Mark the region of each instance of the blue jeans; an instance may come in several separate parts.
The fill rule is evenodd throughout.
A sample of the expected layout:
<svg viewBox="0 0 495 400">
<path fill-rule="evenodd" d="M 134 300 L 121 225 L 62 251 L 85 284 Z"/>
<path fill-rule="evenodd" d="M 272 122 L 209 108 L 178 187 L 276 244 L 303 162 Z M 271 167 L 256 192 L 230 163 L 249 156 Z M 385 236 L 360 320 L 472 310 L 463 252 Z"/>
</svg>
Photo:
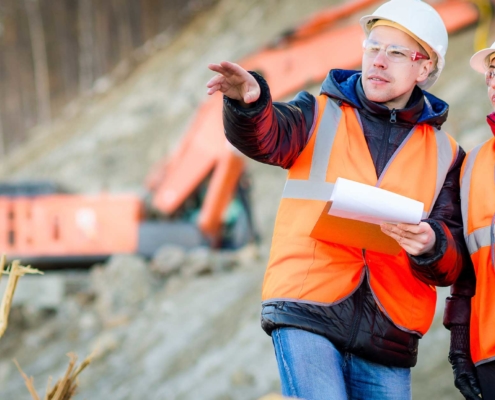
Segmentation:
<svg viewBox="0 0 495 400">
<path fill-rule="evenodd" d="M 308 400 L 379 400 L 411 400 L 411 373 L 410 368 L 389 367 L 371 362 L 346 352 L 339 351 L 330 341 L 322 336 L 298 329 L 290 328 L 281 328 L 273 331 L 272 335 L 281 381 L 283 395 Z"/>
</svg>

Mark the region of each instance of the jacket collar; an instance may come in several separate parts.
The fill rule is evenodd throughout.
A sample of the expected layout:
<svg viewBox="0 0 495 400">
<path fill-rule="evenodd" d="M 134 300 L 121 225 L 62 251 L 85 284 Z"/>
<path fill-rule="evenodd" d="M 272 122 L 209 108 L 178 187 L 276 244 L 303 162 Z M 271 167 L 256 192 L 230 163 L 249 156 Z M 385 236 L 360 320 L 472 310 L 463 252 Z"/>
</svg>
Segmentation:
<svg viewBox="0 0 495 400">
<path fill-rule="evenodd" d="M 352 106 L 359 109 L 363 109 L 376 115 L 389 118 L 391 111 L 385 105 L 368 100 L 364 94 L 361 83 L 361 71 L 341 70 L 336 69 L 330 71 L 323 83 L 320 93 L 347 103 Z M 426 123 L 438 128 L 446 121 L 449 109 L 448 104 L 429 93 L 416 87 L 408 103 L 404 109 L 396 110 L 397 119 L 403 122 L 408 122 L 413 124 L 420 123 Z"/>
<path fill-rule="evenodd" d="M 397 122 L 401 122 L 408 123 L 413 125 L 416 124 L 422 114 L 425 102 L 421 89 L 416 86 L 405 108 L 396 110 L 392 110 L 395 112 Z M 356 84 L 356 91 L 363 108 L 368 112 L 376 115 L 381 118 L 389 120 L 392 112 L 389 108 L 380 103 L 373 102 L 368 99 L 365 94 L 362 86 L 361 77 Z"/>
<path fill-rule="evenodd" d="M 492 131 L 492 134 L 495 135 L 495 111 L 487 116 L 487 121 Z"/>
</svg>

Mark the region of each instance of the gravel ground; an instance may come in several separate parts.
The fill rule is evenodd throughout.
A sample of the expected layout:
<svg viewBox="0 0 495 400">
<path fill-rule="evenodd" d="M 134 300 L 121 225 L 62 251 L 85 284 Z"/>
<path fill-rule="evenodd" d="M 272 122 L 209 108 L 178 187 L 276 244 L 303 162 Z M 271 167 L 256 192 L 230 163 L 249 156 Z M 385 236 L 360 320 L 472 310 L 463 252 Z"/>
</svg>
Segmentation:
<svg viewBox="0 0 495 400">
<path fill-rule="evenodd" d="M 43 388 L 50 374 L 57 378 L 67 366 L 66 352 L 75 350 L 81 358 L 97 347 L 101 355 L 81 376 L 80 399 L 255 399 L 278 388 L 278 377 L 270 339 L 259 328 L 259 295 L 277 203 L 284 183 L 285 172 L 281 169 L 248 162 L 254 185 L 254 214 L 263 239 L 258 254 L 234 254 L 233 268 L 213 267 L 202 276 L 181 274 L 165 277 L 152 273 L 144 261 L 133 257 L 113 260 L 109 265 L 92 269 L 90 273 L 59 273 L 66 289 L 65 302 L 50 312 L 33 306 L 13 309 L 10 326 L 0 344 L 0 399 L 11 400 L 30 398 L 11 360 L 15 356 L 28 375 L 33 375 L 38 388 Z M 53 179 L 75 192 L 95 193 L 102 190 L 142 193 L 144 178 L 151 165 L 177 145 L 196 108 L 206 97 L 205 83 L 211 76 L 206 64 L 226 59 L 235 60 L 253 51 L 305 17 L 335 2 L 283 0 L 236 2 L 223 0 L 190 23 L 168 47 L 155 53 L 119 85 L 96 97 L 73 117 L 59 122 L 43 141 L 29 144 L 5 160 L 0 172 L 5 179 Z M 468 59 L 472 53 L 473 29 L 452 37 L 445 72 L 431 92 L 451 103 L 450 119 L 444 128 L 455 136 L 467 151 L 489 135 L 483 117 L 490 111 L 482 78 L 468 68 Z M 461 399 L 453 386 L 450 368 L 447 362 L 448 334 L 441 325 L 443 302 L 448 290 L 440 290 L 437 320 L 432 329 L 420 343 L 419 365 L 413 370 L 414 399 Z M 217 265 L 209 258 L 208 265 Z"/>
</svg>

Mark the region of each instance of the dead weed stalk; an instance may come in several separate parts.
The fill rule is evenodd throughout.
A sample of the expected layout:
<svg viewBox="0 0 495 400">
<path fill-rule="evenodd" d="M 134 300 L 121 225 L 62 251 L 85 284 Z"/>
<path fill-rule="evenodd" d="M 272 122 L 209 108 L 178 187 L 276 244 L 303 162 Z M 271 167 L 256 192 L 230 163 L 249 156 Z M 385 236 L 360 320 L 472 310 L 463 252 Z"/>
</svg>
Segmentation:
<svg viewBox="0 0 495 400">
<path fill-rule="evenodd" d="M 57 381 L 55 385 L 51 387 L 52 377 L 49 378 L 46 393 L 42 400 L 69 400 L 72 399 L 76 392 L 78 387 L 77 376 L 92 362 L 93 355 L 88 356 L 76 369 L 75 366 L 78 357 L 73 353 L 67 353 L 70 360 L 66 371 L 63 377 Z M 41 400 L 41 399 L 38 395 L 34 386 L 34 378 L 26 375 L 16 360 L 13 360 L 18 369 L 25 381 L 26 386 L 31 395 L 33 400 Z"/>
<path fill-rule="evenodd" d="M 5 254 L 0 257 L 0 282 L 3 275 L 9 275 L 7 286 L 0 305 L 0 339 L 6 330 L 8 323 L 8 318 L 12 304 L 13 297 L 20 277 L 26 274 L 42 274 L 44 273 L 29 266 L 21 266 L 19 260 L 14 260 L 9 268 L 6 269 L 6 256 Z M 78 386 L 77 381 L 78 376 L 92 361 L 93 355 L 88 356 L 76 369 L 75 366 L 78 357 L 73 353 L 69 353 L 68 356 L 70 360 L 66 371 L 63 377 L 51 388 L 52 378 L 49 379 L 46 393 L 43 400 L 68 400 L 72 399 L 76 392 Z M 14 358 L 14 362 L 22 376 L 29 392 L 34 400 L 41 400 L 36 391 L 34 385 L 34 378 L 27 376 L 21 368 L 18 362 Z"/>
</svg>

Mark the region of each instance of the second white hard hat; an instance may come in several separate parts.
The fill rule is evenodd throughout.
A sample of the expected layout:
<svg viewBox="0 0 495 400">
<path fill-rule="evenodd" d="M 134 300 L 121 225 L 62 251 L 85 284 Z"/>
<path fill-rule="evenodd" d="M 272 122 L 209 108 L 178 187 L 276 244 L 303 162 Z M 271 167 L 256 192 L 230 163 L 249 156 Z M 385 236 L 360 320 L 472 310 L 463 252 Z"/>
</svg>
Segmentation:
<svg viewBox="0 0 495 400">
<path fill-rule="evenodd" d="M 395 22 L 407 29 L 428 45 L 435 53 L 438 59 L 436 67 L 427 79 L 418 85 L 423 89 L 427 89 L 435 83 L 444 67 L 445 63 L 445 56 L 448 46 L 448 34 L 444 23 L 437 11 L 429 5 L 420 0 L 391 0 L 379 7 L 373 14 L 362 17 L 360 20 L 361 25 L 367 36 L 369 34 L 376 20 L 387 20 Z"/>
<path fill-rule="evenodd" d="M 495 41 L 490 48 L 486 48 L 481 50 L 477 52 L 471 57 L 470 62 L 471 67 L 476 71 L 484 74 L 488 67 L 490 60 L 489 56 L 493 53 L 495 53 Z"/>
</svg>

